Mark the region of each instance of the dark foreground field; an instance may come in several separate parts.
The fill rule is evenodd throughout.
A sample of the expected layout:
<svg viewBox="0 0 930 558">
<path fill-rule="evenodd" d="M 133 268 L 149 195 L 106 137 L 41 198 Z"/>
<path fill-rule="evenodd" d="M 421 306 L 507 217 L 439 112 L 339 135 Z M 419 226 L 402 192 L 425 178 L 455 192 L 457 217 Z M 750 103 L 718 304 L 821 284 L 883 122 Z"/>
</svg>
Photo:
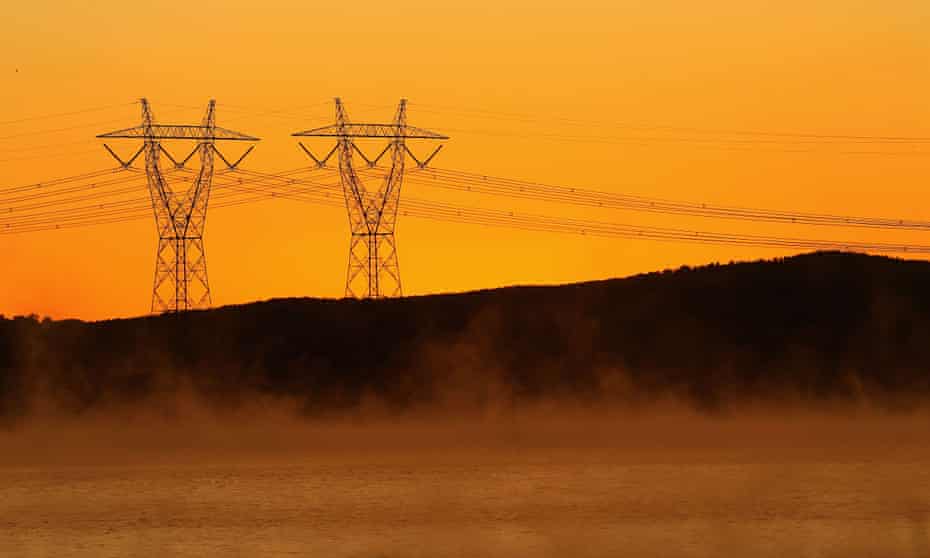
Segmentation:
<svg viewBox="0 0 930 558">
<path fill-rule="evenodd" d="M 285 398 L 303 414 L 322 415 L 369 407 L 389 414 L 429 408 L 482 410 L 559 400 L 582 405 L 635 408 L 660 400 L 673 400 L 708 412 L 726 412 L 737 407 L 774 404 L 821 408 L 848 404 L 896 411 L 927 406 L 930 391 L 930 264 L 853 254 L 819 253 L 779 260 L 681 269 L 614 280 L 550 287 L 513 287 L 479 292 L 375 301 L 297 299 L 277 300 L 190 313 L 92 323 L 19 317 L 0 321 L 0 416 L 10 425 L 34 412 L 77 413 L 138 404 L 184 389 L 218 409 L 233 409 L 254 398 Z"/>
</svg>

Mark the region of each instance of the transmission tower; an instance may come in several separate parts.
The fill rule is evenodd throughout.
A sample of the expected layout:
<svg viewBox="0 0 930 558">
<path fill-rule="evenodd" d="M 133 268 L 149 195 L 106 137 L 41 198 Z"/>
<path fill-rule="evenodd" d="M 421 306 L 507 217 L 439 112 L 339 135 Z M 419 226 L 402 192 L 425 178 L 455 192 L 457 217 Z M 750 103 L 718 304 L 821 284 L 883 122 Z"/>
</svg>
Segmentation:
<svg viewBox="0 0 930 558">
<path fill-rule="evenodd" d="M 212 303 L 207 273 L 203 236 L 214 171 L 214 154 L 229 168 L 234 170 L 255 146 L 250 146 L 239 159 L 232 163 L 222 155 L 215 145 L 217 141 L 243 141 L 256 142 L 258 138 L 215 126 L 215 100 L 210 100 L 200 125 L 178 125 L 156 124 L 150 105 L 144 97 L 141 103 L 142 123 L 138 126 L 96 136 L 105 139 L 141 139 L 143 144 L 130 159 L 124 161 L 105 143 L 104 148 L 125 168 L 129 168 L 138 156 L 144 152 L 145 171 L 159 239 L 157 249 L 151 309 L 153 313 L 174 312 L 207 307 Z M 169 185 L 162 168 L 161 154 L 168 158 L 175 169 L 183 169 L 195 154 L 199 154 L 200 167 L 194 173 L 193 182 L 183 189 L 176 190 Z M 162 140 L 191 140 L 198 143 L 184 159 L 175 159 L 162 144 Z"/>
<path fill-rule="evenodd" d="M 398 209 L 406 159 L 408 154 L 420 168 L 425 168 L 443 146 L 438 146 L 423 160 L 418 159 L 406 144 L 406 139 L 447 140 L 448 136 L 407 125 L 405 98 L 400 101 L 393 122 L 389 124 L 351 122 L 340 99 L 335 98 L 335 124 L 291 134 L 298 137 L 313 137 L 336 138 L 336 145 L 323 157 L 317 157 L 302 143 L 298 144 L 318 167 L 324 168 L 333 154 L 337 154 L 339 171 L 351 232 L 345 291 L 345 297 L 364 298 L 376 298 L 402 296 L 402 291 L 395 236 Z M 357 154 L 364 160 L 368 168 L 376 168 L 380 160 L 387 155 L 390 163 L 377 191 L 365 188 L 352 158 Z M 358 138 L 383 138 L 389 140 L 387 146 L 373 159 L 366 156 L 356 143 Z"/>
</svg>

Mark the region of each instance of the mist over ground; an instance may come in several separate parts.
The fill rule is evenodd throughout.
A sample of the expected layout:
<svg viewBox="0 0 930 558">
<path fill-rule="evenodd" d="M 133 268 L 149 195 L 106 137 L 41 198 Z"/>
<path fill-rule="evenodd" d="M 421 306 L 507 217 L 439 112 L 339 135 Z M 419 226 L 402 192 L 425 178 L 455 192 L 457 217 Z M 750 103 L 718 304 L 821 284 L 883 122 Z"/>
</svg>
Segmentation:
<svg viewBox="0 0 930 558">
<path fill-rule="evenodd" d="M 684 269 L 602 282 L 375 301 L 277 300 L 200 312 L 93 323 L 17 318 L 0 320 L 0 548 L 0 555 L 45 556 L 49 549 L 81 548 L 73 556 L 243 555 L 430 556 L 926 556 L 930 543 L 927 470 L 930 459 L 930 264 L 828 252 L 774 261 Z"/>
<path fill-rule="evenodd" d="M 188 313 L 91 323 L 19 317 L 0 320 L 0 420 L 6 430 L 26 428 L 31 420 L 92 423 L 106 416 L 130 425 L 136 416 L 166 420 L 192 413 L 210 418 L 257 416 L 353 422 L 374 417 L 395 421 L 476 417 L 486 421 L 518 416 L 554 417 L 640 415 L 664 409 L 721 417 L 736 413 L 923 413 L 930 405 L 930 267 L 928 263 L 854 254 L 816 253 L 781 260 L 687 268 L 615 280 L 549 287 L 518 287 L 468 293 L 373 301 L 286 299 Z"/>
</svg>

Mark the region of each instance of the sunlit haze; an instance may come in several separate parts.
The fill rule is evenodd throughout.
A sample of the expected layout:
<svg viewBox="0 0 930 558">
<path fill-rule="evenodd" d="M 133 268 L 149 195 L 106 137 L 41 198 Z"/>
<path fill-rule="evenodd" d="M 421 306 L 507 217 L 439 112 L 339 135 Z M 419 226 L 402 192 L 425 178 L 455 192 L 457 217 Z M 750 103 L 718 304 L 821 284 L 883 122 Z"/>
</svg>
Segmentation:
<svg viewBox="0 0 930 558">
<path fill-rule="evenodd" d="M 463 5 L 359 3 L 229 2 L 139 4 L 30 2 L 8 7 L 0 43 L 0 182 L 6 188 L 115 166 L 94 135 L 139 124 L 139 97 L 148 97 L 159 121 L 198 123 L 209 98 L 217 99 L 217 124 L 263 138 L 244 166 L 255 170 L 278 171 L 311 164 L 289 133 L 333 122 L 332 97 L 341 96 L 354 120 L 390 121 L 399 98 L 408 98 L 408 123 L 451 135 L 433 166 L 562 185 L 704 203 L 896 218 L 927 218 L 930 154 L 926 142 L 884 143 L 753 134 L 789 134 L 930 137 L 930 4 L 916 0 L 880 2 L 581 2 L 569 4 L 478 1 Z M 681 265 L 787 255 L 797 250 L 601 238 L 524 231 L 401 217 L 396 233 L 405 294 L 424 294 L 522 284 L 549 284 L 620 276 Z M 148 312 L 157 235 L 151 218 L 124 223 L 0 237 L 6 264 L 0 296 L 0 312 L 96 319 Z M 273 200 L 211 211 L 205 237 L 214 306 L 288 296 L 342 297 L 349 235 L 345 209 Z M 410 183 L 401 196 L 444 199 L 476 205 L 644 225 L 832 239 L 919 242 L 923 233 L 776 225 L 558 206 L 541 202 L 449 195 Z M 116 143 L 128 157 L 134 146 Z"/>
</svg>

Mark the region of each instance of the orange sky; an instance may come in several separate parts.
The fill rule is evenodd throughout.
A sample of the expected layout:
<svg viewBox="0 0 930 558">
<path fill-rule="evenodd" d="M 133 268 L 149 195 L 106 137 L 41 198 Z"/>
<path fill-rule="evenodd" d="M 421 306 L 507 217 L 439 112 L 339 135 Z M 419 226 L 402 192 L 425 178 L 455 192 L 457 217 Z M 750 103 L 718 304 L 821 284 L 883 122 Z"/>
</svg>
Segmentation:
<svg viewBox="0 0 930 558">
<path fill-rule="evenodd" d="M 398 97 L 409 98 L 409 123 L 449 133 L 452 138 L 434 163 L 441 167 L 673 199 L 797 210 L 928 219 L 930 145 L 895 146 L 893 156 L 856 153 L 874 146 L 705 143 L 678 140 L 722 136 L 630 127 L 736 129 L 833 134 L 930 136 L 930 4 L 923 0 L 847 1 L 572 2 L 472 2 L 454 7 L 433 2 L 384 3 L 227 2 L 137 4 L 98 2 L 88 5 L 35 1 L 7 7 L 0 44 L 0 122 L 119 103 L 124 106 L 55 119 L 0 124 L 0 188 L 109 167 L 112 163 L 93 135 L 138 123 L 137 97 L 148 96 L 160 121 L 197 121 L 208 98 L 218 99 L 218 124 L 263 137 L 248 166 L 260 170 L 289 169 L 306 163 L 288 133 L 332 122 L 331 97 L 343 96 L 353 119 L 389 120 Z M 619 276 L 677 265 L 783 255 L 776 250 L 584 238 L 407 219 L 398 226 L 400 264 L 407 295 L 525 283 L 553 283 Z M 0 237 L 6 268 L 0 283 L 0 313 L 90 318 L 137 315 L 148 312 L 156 237 L 151 220 L 132 223 Z M 283 296 L 342 296 L 348 235 L 344 210 L 277 201 L 211 212 L 205 239 L 215 305 Z M 640 224 L 837 239 L 930 241 L 914 233 L 790 227 L 656 216 L 619 211 L 602 212 L 508 200 L 456 198 L 412 185 L 404 193 L 418 197 Z M 646 135 L 667 138 L 638 143 L 629 139 Z"/>
</svg>

